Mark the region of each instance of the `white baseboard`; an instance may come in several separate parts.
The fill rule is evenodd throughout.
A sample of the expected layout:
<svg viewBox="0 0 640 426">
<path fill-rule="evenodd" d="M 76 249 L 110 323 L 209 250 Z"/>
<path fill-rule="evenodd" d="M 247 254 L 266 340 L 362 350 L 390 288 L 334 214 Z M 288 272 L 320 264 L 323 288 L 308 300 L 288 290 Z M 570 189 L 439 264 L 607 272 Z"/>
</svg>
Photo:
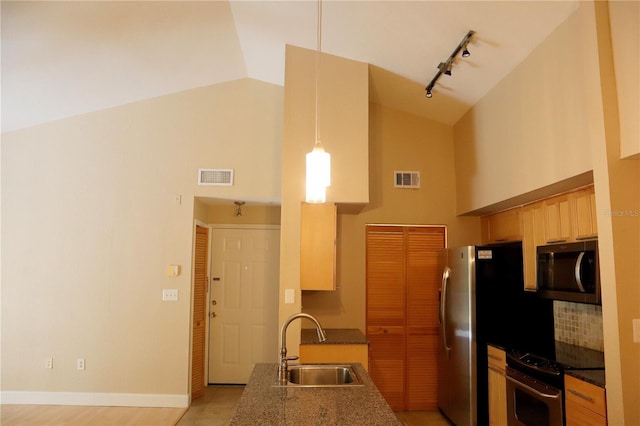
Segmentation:
<svg viewBox="0 0 640 426">
<path fill-rule="evenodd" d="M 4 391 L 0 393 L 0 404 L 41 405 L 70 405 L 93 406 L 121 406 L 144 407 L 185 408 L 189 406 L 189 395 L 153 394 L 96 393 L 64 392 L 42 392 L 20 391 Z"/>
</svg>

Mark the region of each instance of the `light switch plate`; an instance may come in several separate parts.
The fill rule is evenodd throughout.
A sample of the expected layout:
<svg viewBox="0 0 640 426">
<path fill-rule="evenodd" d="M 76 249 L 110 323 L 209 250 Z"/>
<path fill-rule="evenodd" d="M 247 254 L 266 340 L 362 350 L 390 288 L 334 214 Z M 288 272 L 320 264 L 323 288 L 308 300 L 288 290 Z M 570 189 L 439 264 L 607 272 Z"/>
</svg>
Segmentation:
<svg viewBox="0 0 640 426">
<path fill-rule="evenodd" d="M 295 290 L 293 289 L 285 289 L 285 299 L 284 303 L 287 304 L 291 304 L 295 303 Z"/>
<path fill-rule="evenodd" d="M 170 277 L 177 277 L 180 273 L 180 265 L 174 264 L 172 264 L 167 266 L 167 275 Z"/>
<path fill-rule="evenodd" d="M 178 290 L 176 289 L 163 289 L 162 298 L 163 301 L 177 301 L 178 299 Z"/>
</svg>

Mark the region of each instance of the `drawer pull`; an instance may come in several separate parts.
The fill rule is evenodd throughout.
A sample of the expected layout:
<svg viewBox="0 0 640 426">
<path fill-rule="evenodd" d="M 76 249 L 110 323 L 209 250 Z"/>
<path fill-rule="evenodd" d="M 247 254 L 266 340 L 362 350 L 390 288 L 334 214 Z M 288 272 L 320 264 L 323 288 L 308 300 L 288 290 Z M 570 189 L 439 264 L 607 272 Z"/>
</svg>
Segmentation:
<svg viewBox="0 0 640 426">
<path fill-rule="evenodd" d="M 500 375 L 505 376 L 505 371 L 501 369 L 495 367 L 489 364 L 488 369 L 500 374 Z"/>
<path fill-rule="evenodd" d="M 568 388 L 567 391 L 578 397 L 583 399 L 589 402 L 594 402 L 594 400 L 593 398 L 578 391 L 570 388 Z"/>
</svg>

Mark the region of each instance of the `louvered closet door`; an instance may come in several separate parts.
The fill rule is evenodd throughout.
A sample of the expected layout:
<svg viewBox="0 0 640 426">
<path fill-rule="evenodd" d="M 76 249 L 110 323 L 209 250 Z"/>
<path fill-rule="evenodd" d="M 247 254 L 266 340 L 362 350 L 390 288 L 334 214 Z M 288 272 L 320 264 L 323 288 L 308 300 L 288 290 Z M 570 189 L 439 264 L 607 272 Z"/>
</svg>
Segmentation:
<svg viewBox="0 0 640 426">
<path fill-rule="evenodd" d="M 406 313 L 405 260 L 404 236 L 402 227 L 367 226 L 367 337 L 370 342 L 369 351 L 369 372 L 376 385 L 393 410 L 404 410 L 406 342 L 405 318 Z"/>
<path fill-rule="evenodd" d="M 208 228 L 199 226 L 196 226 L 194 269 L 193 333 L 192 340 L 192 378 L 191 395 L 192 399 L 198 398 L 204 394 L 205 367 L 205 346 L 206 314 L 207 282 L 208 240 Z"/>
<path fill-rule="evenodd" d="M 407 410 L 424 410 L 437 409 L 437 356 L 439 329 L 438 322 L 438 291 L 440 283 L 440 272 L 438 268 L 439 251 L 445 246 L 444 235 L 444 227 L 413 227 L 407 229 L 407 389 Z"/>
<path fill-rule="evenodd" d="M 437 409 L 437 385 L 438 305 L 439 273 L 438 268 L 439 251 L 445 246 L 445 227 L 378 226 L 370 225 L 367 229 L 367 336 L 370 342 L 369 360 L 371 376 L 384 397 L 394 410 L 416 410 Z"/>
</svg>

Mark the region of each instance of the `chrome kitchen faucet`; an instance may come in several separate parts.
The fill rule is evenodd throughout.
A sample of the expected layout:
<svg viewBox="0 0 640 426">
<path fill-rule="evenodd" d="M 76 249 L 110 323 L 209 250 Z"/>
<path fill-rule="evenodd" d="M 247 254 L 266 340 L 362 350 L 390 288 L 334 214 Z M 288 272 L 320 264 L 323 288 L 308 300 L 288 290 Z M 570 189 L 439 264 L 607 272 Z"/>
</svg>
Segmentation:
<svg viewBox="0 0 640 426">
<path fill-rule="evenodd" d="M 286 338 L 286 332 L 289 324 L 296 318 L 305 318 L 309 319 L 315 323 L 317 330 L 318 340 L 324 343 L 327 339 L 325 333 L 317 319 L 310 315 L 305 313 L 296 313 L 287 318 L 281 326 L 280 347 L 280 351 L 279 355 L 280 359 L 278 369 L 278 377 L 280 384 L 286 384 L 288 379 L 288 361 L 298 359 L 298 356 L 291 357 L 287 357 Z"/>
</svg>

